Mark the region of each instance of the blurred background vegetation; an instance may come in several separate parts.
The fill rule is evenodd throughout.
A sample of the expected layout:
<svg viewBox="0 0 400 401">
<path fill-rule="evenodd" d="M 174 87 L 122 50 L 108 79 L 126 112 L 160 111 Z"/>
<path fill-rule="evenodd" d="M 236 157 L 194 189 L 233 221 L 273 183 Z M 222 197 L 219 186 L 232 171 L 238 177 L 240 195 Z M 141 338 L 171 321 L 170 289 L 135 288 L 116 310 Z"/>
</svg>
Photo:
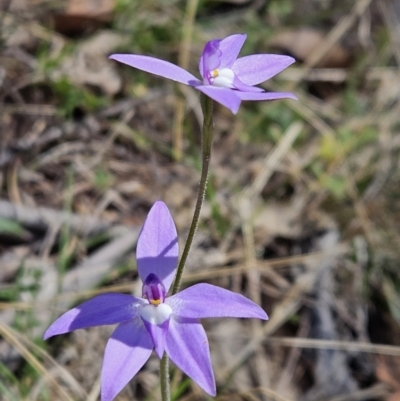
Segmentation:
<svg viewBox="0 0 400 401">
<path fill-rule="evenodd" d="M 183 244 L 191 217 L 199 177 L 201 110 L 196 91 L 107 60 L 110 53 L 121 52 L 151 55 L 179 64 L 198 76 L 198 60 L 206 41 L 238 32 L 249 35 L 241 54 L 266 53 L 289 54 L 298 62 L 262 86 L 267 90 L 293 91 L 300 100 L 257 103 L 245 102 L 236 117 L 220 105 L 215 109 L 215 137 L 209 186 L 201 223 L 187 267 L 185 285 L 204 280 L 242 293 L 263 306 L 270 316 L 268 323 L 234 320 L 206 320 L 220 399 L 293 401 L 400 400 L 400 172 L 399 167 L 400 141 L 400 6 L 397 0 L 145 0 L 0 0 L 0 400 L 98 400 L 103 349 L 112 327 L 84 330 L 43 343 L 41 336 L 52 319 L 74 304 L 102 291 L 120 291 L 139 294 L 134 251 L 139 228 L 153 202 L 162 198 L 171 209 Z M 159 400 L 158 362 L 154 356 L 117 399 Z M 205 399 L 209 398 L 177 370 L 173 369 L 173 400 Z"/>
</svg>

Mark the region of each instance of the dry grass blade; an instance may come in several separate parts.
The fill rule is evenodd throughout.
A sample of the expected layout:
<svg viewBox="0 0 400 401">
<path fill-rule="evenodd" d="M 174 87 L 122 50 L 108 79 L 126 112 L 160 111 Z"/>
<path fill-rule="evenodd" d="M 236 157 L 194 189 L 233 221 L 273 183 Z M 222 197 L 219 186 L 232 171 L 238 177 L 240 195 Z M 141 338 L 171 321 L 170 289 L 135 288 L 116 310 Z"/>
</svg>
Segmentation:
<svg viewBox="0 0 400 401">
<path fill-rule="evenodd" d="M 400 356 L 400 346 L 395 346 L 380 344 L 374 344 L 363 342 L 342 341 L 301 338 L 279 337 L 270 337 L 265 339 L 265 343 L 273 345 L 278 345 L 288 347 L 295 347 L 313 349 L 329 349 L 346 351 L 350 352 L 355 351 L 395 356 Z"/>
<path fill-rule="evenodd" d="M 182 36 L 179 53 L 178 63 L 182 68 L 187 69 L 189 65 L 189 58 L 194 25 L 194 21 L 198 6 L 198 0 L 188 0 L 187 2 L 184 22 L 182 30 Z M 173 124 L 173 150 L 175 159 L 178 161 L 182 159 L 182 153 L 183 145 L 182 141 L 183 133 L 183 125 L 184 109 L 185 103 L 181 96 L 176 99 Z"/>
<path fill-rule="evenodd" d="M 249 397 L 247 396 L 254 393 L 258 393 L 262 395 L 266 395 L 269 401 L 269 399 L 276 401 L 291 401 L 291 400 L 285 397 L 284 397 L 275 391 L 269 388 L 261 387 L 257 388 L 254 388 L 248 391 L 231 394 L 228 396 L 221 396 L 217 399 L 222 401 L 225 400 L 231 400 L 233 395 L 245 398 L 245 399 Z M 260 398 L 254 398 L 258 400 Z"/>
<path fill-rule="evenodd" d="M 238 200 L 238 213 L 241 219 L 241 226 L 244 240 L 246 273 L 248 281 L 248 289 L 251 300 L 259 305 L 261 301 L 260 274 L 255 268 L 257 265 L 257 258 L 255 248 L 254 232 L 251 212 L 255 207 L 255 203 L 259 202 L 259 197 L 262 190 L 268 182 L 279 163 L 290 150 L 293 143 L 300 133 L 303 127 L 302 123 L 294 123 L 288 129 L 276 147 L 264 160 L 263 166 L 252 184 L 248 185 L 240 194 Z M 256 356 L 255 362 L 257 374 L 258 383 L 264 387 L 269 385 L 268 369 L 264 352 L 260 352 Z M 253 328 L 255 335 L 262 332 L 262 326 L 261 322 L 252 322 Z"/>
<path fill-rule="evenodd" d="M 318 252 L 281 258 L 271 259 L 267 261 L 258 261 L 256 266 L 252 268 L 261 272 L 269 268 L 281 268 L 296 263 L 301 263 L 316 262 L 323 259 L 328 256 L 341 255 L 348 253 L 349 249 L 346 245 L 341 245 L 337 249 L 330 252 Z M 232 267 L 215 269 L 207 271 L 186 274 L 184 278 L 184 282 L 191 282 L 217 278 L 221 277 L 234 275 L 240 273 L 245 273 L 248 268 L 244 265 L 241 265 Z"/>
<path fill-rule="evenodd" d="M 358 390 L 352 393 L 341 396 L 335 397 L 328 400 L 330 401 L 360 401 L 374 399 L 382 399 L 387 400 L 389 395 L 391 391 L 387 385 L 382 383 L 380 383 L 370 387 L 366 389 Z"/>
<path fill-rule="evenodd" d="M 0 216 L 6 219 L 17 221 L 23 225 L 37 229 L 45 229 L 60 223 L 67 224 L 73 231 L 84 235 L 88 235 L 109 229 L 111 227 L 111 223 L 94 217 L 64 212 L 42 207 L 37 208 L 21 205 L 17 205 L 5 200 L 0 200 Z"/>
<path fill-rule="evenodd" d="M 400 65 L 400 35 L 398 25 L 399 27 L 399 18 L 396 11 L 394 3 L 388 1 L 378 0 L 377 3 L 386 24 L 387 25 L 390 38 L 392 44 L 393 52 L 396 58 L 397 65 Z"/>
<path fill-rule="evenodd" d="M 294 142 L 303 129 L 303 124 L 299 122 L 295 122 L 287 129 L 279 143 L 265 159 L 261 170 L 255 179 L 253 183 L 245 188 L 240 195 L 242 198 L 253 199 L 259 195 L 269 180 L 281 159 L 288 153 Z"/>
<path fill-rule="evenodd" d="M 314 112 L 310 107 L 308 102 L 303 102 L 301 96 L 299 102 L 291 102 L 290 105 L 291 108 L 298 113 L 312 126 L 319 132 L 323 135 L 335 136 L 335 130 Z"/>
<path fill-rule="evenodd" d="M 321 44 L 315 48 L 313 52 L 308 56 L 298 82 L 308 75 L 310 69 L 318 63 L 329 51 L 346 33 L 352 26 L 355 22 L 365 11 L 372 1 L 373 0 L 358 0 L 350 13 L 342 18 L 340 22 L 336 25 Z M 290 91 L 293 90 L 297 83 L 293 83 L 289 88 Z"/>
<path fill-rule="evenodd" d="M 0 332 L 4 339 L 18 351 L 21 355 L 39 374 L 43 376 L 48 383 L 55 389 L 62 400 L 69 401 L 75 401 L 57 382 L 43 365 L 18 339 L 15 335 L 14 331 L 10 328 L 0 322 Z"/>
<path fill-rule="evenodd" d="M 277 305 L 269 320 L 264 324 L 262 332 L 253 338 L 235 357 L 234 361 L 229 368 L 221 375 L 223 378 L 223 382 L 229 381 L 238 368 L 254 353 L 263 342 L 265 338 L 274 332 L 285 323 L 289 316 L 290 316 L 297 311 L 301 304 L 301 296 L 312 288 L 315 282 L 316 278 L 315 272 L 309 272 L 299 277 L 297 282 L 288 293 L 284 300 Z"/>
<path fill-rule="evenodd" d="M 43 104 L 42 105 L 38 104 L 11 105 L 2 103 L 0 103 L 0 108 L 4 110 L 4 112 L 14 114 L 31 115 L 36 116 L 40 115 L 41 116 L 51 116 L 56 115 L 57 111 L 55 107 L 51 105 Z"/>
<path fill-rule="evenodd" d="M 351 71 L 347 69 L 337 68 L 317 68 L 310 70 L 307 76 L 302 78 L 310 82 L 328 82 L 341 83 L 347 81 L 351 75 Z M 366 81 L 379 81 L 387 79 L 398 79 L 399 75 L 398 67 L 373 67 L 366 69 L 365 76 Z M 303 71 L 298 67 L 283 71 L 280 75 L 282 79 L 290 81 L 299 81 Z"/>
<path fill-rule="evenodd" d="M 8 327 L 11 333 L 19 340 L 30 349 L 41 356 L 49 365 L 53 366 L 54 370 L 58 371 L 63 380 L 67 383 L 73 392 L 78 396 L 83 398 L 87 397 L 86 393 L 80 385 L 66 368 L 60 364 L 45 351 L 37 345 L 27 338 L 27 337 Z"/>
<path fill-rule="evenodd" d="M 101 389 L 101 376 L 100 376 L 93 385 L 91 390 L 86 399 L 86 401 L 96 401 L 99 397 Z"/>
<path fill-rule="evenodd" d="M 89 258 L 74 269 L 68 272 L 65 276 L 62 283 L 62 292 L 71 292 L 75 291 L 79 292 L 84 291 L 95 286 L 108 273 L 118 260 L 132 250 L 136 244 L 139 233 L 139 229 L 133 228 L 130 230 L 126 230 L 124 234 L 116 237 L 110 242 L 91 255 Z"/>
<path fill-rule="evenodd" d="M 337 237 L 334 232 L 333 235 L 327 234 L 326 238 L 321 240 L 319 247 L 326 252 L 326 257 L 319 263 L 312 262 L 308 264 L 306 273 L 300 275 L 295 283 L 284 298 L 274 309 L 268 321 L 263 325 L 263 329 L 261 333 L 256 335 L 236 356 L 230 367 L 221 375 L 225 382 L 229 380 L 240 366 L 254 353 L 263 342 L 265 338 L 269 336 L 285 323 L 290 316 L 297 312 L 302 303 L 302 297 L 313 289 L 318 278 L 319 272 L 324 271 L 326 266 L 331 265 L 336 255 L 335 254 L 328 256 L 327 250 L 332 251 L 332 249 L 337 249 Z"/>
</svg>

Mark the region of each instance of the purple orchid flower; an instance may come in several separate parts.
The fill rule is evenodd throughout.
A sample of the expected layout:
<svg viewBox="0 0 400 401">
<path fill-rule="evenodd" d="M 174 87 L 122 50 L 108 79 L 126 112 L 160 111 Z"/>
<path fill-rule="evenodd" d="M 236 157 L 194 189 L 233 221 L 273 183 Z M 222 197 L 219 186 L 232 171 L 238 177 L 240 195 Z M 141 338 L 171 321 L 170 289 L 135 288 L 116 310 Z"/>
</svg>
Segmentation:
<svg viewBox="0 0 400 401">
<path fill-rule="evenodd" d="M 45 332 L 44 339 L 57 335 L 88 327 L 112 324 L 118 324 L 106 346 L 102 370 L 101 387 L 101 401 L 111 401 L 136 374 L 149 358 L 153 348 L 160 359 L 165 351 L 174 363 L 206 392 L 213 396 L 217 393 L 211 362 L 207 337 L 198 319 L 212 317 L 228 317 L 268 319 L 266 313 L 257 305 L 242 295 L 205 283 L 192 286 L 170 297 L 166 297 L 174 277 L 179 254 L 177 232 L 172 218 L 166 205 L 158 200 L 151 209 L 140 233 L 137 245 L 137 262 L 139 275 L 143 283 L 142 298 L 116 293 L 108 293 L 97 296 L 68 311 L 56 320 Z"/>
<path fill-rule="evenodd" d="M 211 40 L 206 44 L 199 62 L 199 68 L 202 79 L 201 81 L 185 70 L 169 62 L 148 56 L 124 54 L 113 54 L 110 58 L 135 68 L 191 86 L 228 108 L 236 115 L 238 111 L 242 100 L 254 101 L 273 100 L 285 98 L 298 99 L 292 93 L 280 92 L 267 92 L 260 88 L 254 86 L 271 78 L 296 61 L 290 56 L 267 54 L 258 54 L 237 58 L 240 51 L 248 35 L 242 34 L 235 34 L 222 39 Z"/>
</svg>

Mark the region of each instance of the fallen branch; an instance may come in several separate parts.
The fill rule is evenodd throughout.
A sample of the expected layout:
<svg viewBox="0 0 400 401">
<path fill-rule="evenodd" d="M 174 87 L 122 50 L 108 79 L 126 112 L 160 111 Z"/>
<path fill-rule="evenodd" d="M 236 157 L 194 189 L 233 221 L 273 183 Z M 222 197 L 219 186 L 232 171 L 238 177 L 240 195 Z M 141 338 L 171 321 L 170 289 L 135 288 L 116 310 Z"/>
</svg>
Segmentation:
<svg viewBox="0 0 400 401">
<path fill-rule="evenodd" d="M 102 220 L 92 216 L 82 215 L 41 207 L 37 208 L 22 205 L 18 205 L 5 200 L 0 200 L 0 217 L 15 221 L 28 228 L 44 231 L 49 227 L 54 225 L 67 224 L 72 231 L 83 236 L 87 236 L 108 230 L 113 226 L 113 222 Z"/>
</svg>

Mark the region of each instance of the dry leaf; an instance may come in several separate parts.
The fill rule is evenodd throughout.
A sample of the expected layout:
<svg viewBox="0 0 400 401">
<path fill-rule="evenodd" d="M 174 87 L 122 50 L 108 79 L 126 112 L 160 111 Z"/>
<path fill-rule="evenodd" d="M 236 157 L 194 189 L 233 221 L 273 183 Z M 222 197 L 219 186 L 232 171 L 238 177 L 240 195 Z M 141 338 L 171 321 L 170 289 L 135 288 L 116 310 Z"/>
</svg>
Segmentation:
<svg viewBox="0 0 400 401">
<path fill-rule="evenodd" d="M 63 76 L 67 76 L 75 84 L 79 86 L 87 84 L 101 88 L 103 92 L 111 96 L 117 93 L 121 89 L 122 81 L 115 69 L 114 64 L 108 60 L 107 56 L 115 49 L 126 41 L 124 37 L 111 31 L 101 31 L 80 45 L 76 50 L 72 56 L 64 60 L 60 69 L 54 72 L 52 78 L 56 80 Z"/>
<path fill-rule="evenodd" d="M 67 8 L 64 14 L 85 17 L 103 20 L 108 18 L 112 13 L 115 6 L 116 0 L 69 0 Z"/>
<path fill-rule="evenodd" d="M 376 375 L 379 380 L 390 385 L 396 392 L 400 392 L 400 357 L 384 356 L 382 355 L 377 358 L 376 369 Z"/>
<path fill-rule="evenodd" d="M 56 31 L 69 35 L 80 33 L 99 28 L 102 24 L 107 23 L 112 21 L 113 13 L 116 1 L 114 0 L 69 0 L 64 11 L 55 15 L 54 16 L 54 23 Z"/>
<path fill-rule="evenodd" d="M 400 401 L 400 391 L 398 391 L 390 395 L 386 398 L 386 401 Z"/>
<path fill-rule="evenodd" d="M 325 37 L 324 33 L 314 29 L 306 28 L 300 28 L 302 29 L 290 30 L 279 33 L 270 40 L 269 45 L 292 55 L 299 61 L 305 61 L 316 48 L 323 44 Z M 339 68 L 348 67 L 350 60 L 350 53 L 339 44 L 334 44 L 323 58 L 319 61 L 315 67 L 324 68 Z"/>
</svg>

